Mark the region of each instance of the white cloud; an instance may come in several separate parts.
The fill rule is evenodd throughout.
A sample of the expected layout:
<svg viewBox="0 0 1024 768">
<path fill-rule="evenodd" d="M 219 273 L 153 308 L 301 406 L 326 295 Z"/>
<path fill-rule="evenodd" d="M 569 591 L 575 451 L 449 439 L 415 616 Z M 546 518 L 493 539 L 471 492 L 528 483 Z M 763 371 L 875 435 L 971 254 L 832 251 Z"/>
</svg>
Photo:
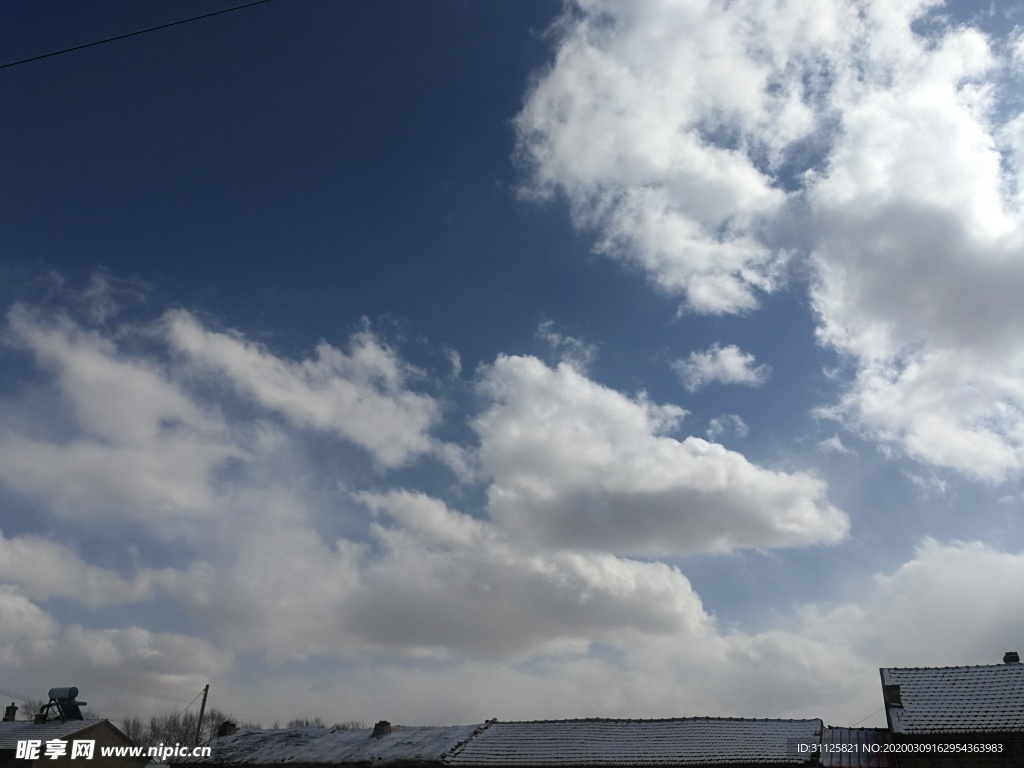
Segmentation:
<svg viewBox="0 0 1024 768">
<path fill-rule="evenodd" d="M 755 366 L 755 355 L 743 352 L 737 345 L 728 345 L 724 347 L 716 344 L 706 350 L 692 352 L 687 358 L 675 361 L 671 366 L 688 391 L 695 392 L 715 382 L 753 386 L 761 386 L 767 379 L 771 369 L 766 365 Z"/>
<path fill-rule="evenodd" d="M 778 180 L 784 168 L 809 150 L 799 142 L 820 141 L 822 102 L 835 61 L 853 46 L 849 30 L 858 28 L 857 8 L 841 2 L 793 2 L 782 9 L 751 1 L 723 4 L 706 2 L 625 4 L 596 0 L 573 4 L 554 27 L 559 44 L 553 65 L 538 79 L 516 121 L 520 155 L 529 171 L 533 194 L 545 196 L 558 192 L 568 198 L 576 224 L 598 232 L 597 250 L 641 267 L 661 290 L 683 295 L 690 310 L 717 313 L 752 310 L 760 292 L 774 290 L 788 253 L 764 237 L 772 220 L 783 212 L 787 196 Z"/>
<path fill-rule="evenodd" d="M 879 709 L 878 667 L 998 663 L 1003 651 L 1015 647 L 1023 630 L 1024 605 L 1018 589 L 1024 567 L 1024 553 L 1003 552 L 977 543 L 941 543 L 926 539 L 909 561 L 856 585 L 851 601 L 805 605 L 778 617 L 775 625 L 753 632 L 724 627 L 687 599 L 678 603 L 693 620 L 683 632 L 627 631 L 606 635 L 604 646 L 564 648 L 561 652 L 514 662 L 457 657 L 424 666 L 402 663 L 355 664 L 306 680 L 272 676 L 247 686 L 244 699 L 255 703 L 265 721 L 279 715 L 283 701 L 298 707 L 312 688 L 318 696 L 360 701 L 356 710 L 340 705 L 345 716 L 366 718 L 366 711 L 383 712 L 398 721 L 423 722 L 423 711 L 435 722 L 473 722 L 491 716 L 507 719 L 579 716 L 638 717 L 694 715 L 800 717 L 819 716 L 831 723 L 854 724 Z M 445 574 L 439 557 L 430 580 L 448 580 L 456 595 L 482 611 L 486 623 L 502 606 L 492 578 L 475 588 L 477 574 L 457 568 Z M 407 504 L 408 516 L 437 522 L 449 512 L 424 510 L 425 499 L 381 499 L 382 504 Z M 464 530 L 448 539 L 448 547 L 472 547 Z M 472 621 L 449 629 L 452 635 L 477 629 Z M 509 621 L 517 615 L 519 595 L 513 591 Z M 884 716 L 876 714 L 866 725 L 884 725 Z M 544 618 L 551 603 L 541 602 Z M 969 616 L 969 626 L 961 627 L 962 616 Z M 431 602 L 439 595 L 428 586 Z M 512 632 L 524 632 L 512 621 Z"/>
<path fill-rule="evenodd" d="M 82 327 L 64 315 L 48 317 L 19 304 L 8 313 L 10 342 L 30 351 L 39 366 L 53 374 L 60 395 L 57 403 L 30 403 L 35 420 L 15 419 L 0 434 L 0 480 L 27 497 L 44 500 L 51 510 L 66 516 L 149 516 L 155 513 L 194 514 L 208 510 L 213 500 L 210 475 L 226 459 L 243 457 L 246 451 L 234 442 L 217 410 L 203 407 L 192 400 L 159 365 L 141 356 L 122 353 L 111 339 Z"/>
<path fill-rule="evenodd" d="M 0 529 L 0 581 L 19 583 L 26 596 L 35 599 L 47 599 L 53 597 L 65 597 L 84 603 L 92 607 L 125 601 L 132 602 L 151 597 L 151 573 L 138 574 L 133 580 L 126 579 L 116 573 L 84 562 L 74 550 L 67 546 L 40 536 L 22 535 L 7 539 Z"/>
<path fill-rule="evenodd" d="M 998 144 L 1005 131 L 990 123 L 993 91 L 984 78 L 998 65 L 985 38 L 974 29 L 949 30 L 934 47 L 901 27 L 897 49 L 873 40 L 867 53 L 877 66 L 874 76 L 862 82 L 848 81 L 833 96 L 844 117 L 844 129 L 831 155 L 829 171 L 811 185 L 808 198 L 819 229 L 813 262 L 816 274 L 811 296 L 820 321 L 819 339 L 849 356 L 855 365 L 855 378 L 835 406 L 821 410 L 872 439 L 900 449 L 917 460 L 987 481 L 1000 481 L 1024 467 L 1024 317 L 1017 287 L 1024 283 L 1024 261 L 1019 257 L 1024 236 L 1019 203 L 1006 196 L 1020 167 L 1018 155 L 1000 156 Z"/>
<path fill-rule="evenodd" d="M 386 553 L 362 573 L 363 590 L 345 614 L 360 636 L 397 648 L 437 654 L 453 649 L 469 650 L 474 657 L 494 659 L 584 650 L 593 642 L 609 642 L 621 636 L 623 631 L 684 637 L 705 632 L 709 619 L 686 578 L 678 570 L 664 564 L 639 562 L 599 553 L 533 552 L 507 539 L 499 528 L 447 509 L 443 503 L 416 493 L 403 492 L 364 495 L 363 499 L 375 509 L 388 515 L 395 524 L 377 526 L 376 534 Z"/>
<path fill-rule="evenodd" d="M 433 450 L 429 431 L 440 419 L 439 405 L 429 396 L 411 391 L 406 384 L 415 371 L 367 330 L 354 334 L 347 353 L 322 341 L 316 348 L 316 358 L 293 362 L 276 356 L 266 349 L 235 334 L 207 331 L 186 311 L 170 312 L 165 319 L 167 338 L 173 349 L 206 369 L 226 378 L 233 386 L 260 405 L 278 412 L 294 424 L 335 433 L 368 450 L 383 467 L 401 466 Z"/>
<path fill-rule="evenodd" d="M 789 253 L 811 251 L 811 297 L 821 341 L 849 358 L 855 375 L 837 402 L 821 411 L 866 437 L 918 460 L 988 482 L 1002 481 L 1024 469 L 1024 318 L 1018 287 L 1024 283 L 1024 162 L 1024 119 L 1002 95 L 1020 90 L 1019 35 L 998 46 L 976 28 L 933 20 L 924 36 L 911 26 L 941 4 L 937 2 L 792 2 L 779 6 L 747 0 L 725 4 L 698 1 L 630 4 L 583 0 L 569 5 L 554 29 L 556 52 L 552 65 L 539 76 L 516 123 L 520 151 L 534 195 L 566 197 L 576 223 L 597 233 L 597 249 L 640 267 L 661 290 L 683 296 L 689 310 L 714 313 L 741 312 L 755 308 L 759 293 L 773 290 Z"/>
<path fill-rule="evenodd" d="M 69 681 L 79 687 L 91 710 L 113 719 L 132 714 L 166 712 L 168 701 L 189 701 L 212 678 L 231 673 L 234 656 L 231 651 L 216 648 L 204 638 L 171 632 L 153 632 L 134 625 L 93 630 L 77 623 L 64 624 L 31 600 L 16 587 L 0 583 L 0 662 L 7 672 L 6 682 L 15 690 L 44 699 L 47 688 Z"/>
<path fill-rule="evenodd" d="M 58 623 L 12 585 L 0 584 L 0 645 L 0 663 L 7 669 L 16 669 L 23 661 L 23 657 L 34 652 L 49 637 L 57 631 Z"/>
<path fill-rule="evenodd" d="M 838 454 L 853 455 L 855 452 L 842 443 L 842 442 L 837 432 L 830 438 L 818 442 L 819 449 L 826 453 L 833 453 Z"/>
<path fill-rule="evenodd" d="M 861 586 L 846 603 L 809 605 L 758 630 L 723 625 L 703 603 L 684 573 L 668 563 L 624 557 L 629 552 L 717 551 L 833 542 L 845 535 L 847 518 L 827 502 L 825 484 L 805 473 L 772 471 L 700 438 L 675 439 L 685 411 L 605 388 L 567 364 L 553 368 L 529 357 L 499 357 L 477 382 L 484 409 L 475 423 L 482 462 L 492 481 L 487 507 L 473 516 L 419 492 L 387 487 L 324 492 L 322 470 L 304 450 L 305 423 L 258 432 L 249 412 L 217 407 L 223 389 L 186 389 L 178 359 L 161 364 L 154 351 L 115 345 L 111 338 L 27 315 L 17 337 L 56 385 L 49 422 L 30 438 L 59 454 L 71 443 L 107 443 L 145 454 L 166 441 L 164 415 L 173 413 L 190 441 L 229 446 L 251 434 L 227 484 L 214 484 L 202 470 L 192 480 L 211 499 L 216 512 L 178 515 L 175 568 L 143 567 L 120 573 L 103 566 L 87 544 L 73 545 L 75 526 L 60 517 L 66 539 L 22 532 L 0 540 L 0 664 L 18 672 L 7 685 L 34 693 L 39 671 L 76 683 L 93 706 L 108 716 L 166 711 L 167 700 L 189 701 L 208 680 L 218 692 L 218 707 L 267 722 L 342 688 L 357 706 L 329 719 L 391 717 L 395 720 L 467 722 L 489 717 L 722 715 L 819 716 L 851 723 L 877 707 L 877 666 L 888 663 L 965 663 L 989 661 L 992 645 L 1020 637 L 1022 608 L 1013 592 L 1024 556 L 974 544 L 925 542 L 911 561 Z M 80 606 L 148 605 L 116 622 L 61 619 L 64 601 Z M 142 545 L 164 542 L 164 516 L 119 510 Z M 120 425 L 105 401 L 119 392 L 142 424 Z M 38 486 L 63 484 L 68 464 L 56 461 L 37 468 Z M 64 497 L 39 492 L 31 499 L 41 521 L 58 513 Z M 10 403 L 0 410 L 7 434 L 27 439 Z M 115 477 L 116 457 L 86 478 L 101 487 Z M 176 621 L 174 633 L 144 623 L 164 614 Z M 262 682 L 239 671 L 239 660 L 256 660 Z M 138 489 L 141 498 L 162 499 L 160 485 Z M 963 614 L 977 631 L 956 632 Z M 945 639 L 926 647 L 931 634 Z"/>
<path fill-rule="evenodd" d="M 878 574 L 865 597 L 837 607 L 808 607 L 803 614 L 804 629 L 814 637 L 824 638 L 839 625 L 848 630 L 849 651 L 868 661 L 877 660 L 876 666 L 940 666 L 975 663 L 998 663 L 1004 650 L 1016 648 L 1024 631 L 1024 598 L 1017 587 L 1024 575 L 1024 553 L 1002 551 L 978 542 L 941 542 L 926 538 L 918 547 L 913 557 L 888 573 Z"/>
<path fill-rule="evenodd" d="M 643 397 L 633 399 L 595 383 L 565 363 L 553 370 L 534 358 L 501 356 L 484 374 L 479 390 L 492 404 L 473 423 L 481 441 L 481 463 L 493 481 L 488 493 L 488 510 L 496 523 L 516 536 L 550 546 L 623 552 L 672 553 L 799 545 L 840 540 L 848 530 L 847 517 L 828 502 L 825 483 L 805 473 L 773 471 L 753 465 L 740 454 L 693 436 L 678 440 L 667 435 L 678 427 L 685 412 L 677 406 L 652 404 Z"/>
</svg>

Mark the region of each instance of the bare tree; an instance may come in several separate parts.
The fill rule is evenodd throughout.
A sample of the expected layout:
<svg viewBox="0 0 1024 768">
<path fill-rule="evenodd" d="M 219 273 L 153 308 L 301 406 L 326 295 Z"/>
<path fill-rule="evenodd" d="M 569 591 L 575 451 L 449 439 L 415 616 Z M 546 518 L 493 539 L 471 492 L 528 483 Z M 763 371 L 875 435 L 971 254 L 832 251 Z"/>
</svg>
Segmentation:
<svg viewBox="0 0 1024 768">
<path fill-rule="evenodd" d="M 46 703 L 39 699 L 29 699 L 23 701 L 18 711 L 18 718 L 22 720 L 32 720 L 35 714 L 39 712 Z"/>
<path fill-rule="evenodd" d="M 140 745 L 146 740 L 147 730 L 141 718 L 134 716 L 124 718 L 122 725 L 123 732 L 133 744 Z"/>
</svg>

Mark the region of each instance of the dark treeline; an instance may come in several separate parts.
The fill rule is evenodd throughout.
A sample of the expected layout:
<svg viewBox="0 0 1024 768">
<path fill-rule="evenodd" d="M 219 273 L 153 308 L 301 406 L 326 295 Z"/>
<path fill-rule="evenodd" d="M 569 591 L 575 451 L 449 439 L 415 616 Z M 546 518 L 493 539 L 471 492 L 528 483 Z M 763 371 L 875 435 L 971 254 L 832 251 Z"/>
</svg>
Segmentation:
<svg viewBox="0 0 1024 768">
<path fill-rule="evenodd" d="M 147 724 L 140 717 L 126 717 L 122 722 L 122 731 L 136 744 L 150 746 L 163 745 L 191 745 L 196 736 L 199 712 L 187 711 L 183 713 L 169 713 L 151 717 Z M 229 714 L 214 708 L 208 708 L 203 716 L 197 744 L 203 744 L 215 736 L 220 725 L 225 722 L 234 723 L 238 729 L 253 728 L 260 729 L 264 726 L 257 722 L 238 721 Z M 284 727 L 292 728 L 309 727 L 328 728 L 322 717 L 315 718 L 300 718 L 289 720 Z M 331 727 L 338 730 L 356 729 L 366 727 L 361 721 L 352 720 L 336 723 Z M 274 728 L 281 727 L 277 720 L 269 727 Z"/>
</svg>

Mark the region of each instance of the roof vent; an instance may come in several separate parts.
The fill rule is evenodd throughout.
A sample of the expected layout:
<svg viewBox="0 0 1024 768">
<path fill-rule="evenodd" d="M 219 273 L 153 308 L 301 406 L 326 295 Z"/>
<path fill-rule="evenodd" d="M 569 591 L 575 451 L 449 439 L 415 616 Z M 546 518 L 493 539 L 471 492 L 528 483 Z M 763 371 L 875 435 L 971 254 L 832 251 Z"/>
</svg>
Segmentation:
<svg viewBox="0 0 1024 768">
<path fill-rule="evenodd" d="M 1011 651 L 1005 653 L 1003 657 L 1003 663 L 1008 664 L 1015 664 L 1020 663 L 1019 653 L 1015 651 Z"/>
<path fill-rule="evenodd" d="M 380 738 L 391 733 L 392 729 L 390 722 L 383 720 L 376 723 L 373 729 L 371 736 L 374 738 Z"/>
</svg>

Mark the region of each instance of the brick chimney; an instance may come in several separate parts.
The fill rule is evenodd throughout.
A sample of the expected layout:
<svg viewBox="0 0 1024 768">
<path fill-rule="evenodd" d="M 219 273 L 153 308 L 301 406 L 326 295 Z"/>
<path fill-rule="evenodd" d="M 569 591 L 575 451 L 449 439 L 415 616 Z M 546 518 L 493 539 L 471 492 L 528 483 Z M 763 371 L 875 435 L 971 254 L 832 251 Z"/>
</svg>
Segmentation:
<svg viewBox="0 0 1024 768">
<path fill-rule="evenodd" d="M 1020 660 L 1019 653 L 1015 651 L 1011 651 L 1005 653 L 1003 657 L 1003 664 L 1019 664 Z"/>
<path fill-rule="evenodd" d="M 391 733 L 392 731 L 392 727 L 389 721 L 383 720 L 376 723 L 371 736 L 374 738 L 380 738 Z"/>
<path fill-rule="evenodd" d="M 16 720 L 16 714 L 19 708 L 13 703 L 9 706 L 5 707 L 3 718 L 3 722 L 12 722 Z"/>
</svg>

